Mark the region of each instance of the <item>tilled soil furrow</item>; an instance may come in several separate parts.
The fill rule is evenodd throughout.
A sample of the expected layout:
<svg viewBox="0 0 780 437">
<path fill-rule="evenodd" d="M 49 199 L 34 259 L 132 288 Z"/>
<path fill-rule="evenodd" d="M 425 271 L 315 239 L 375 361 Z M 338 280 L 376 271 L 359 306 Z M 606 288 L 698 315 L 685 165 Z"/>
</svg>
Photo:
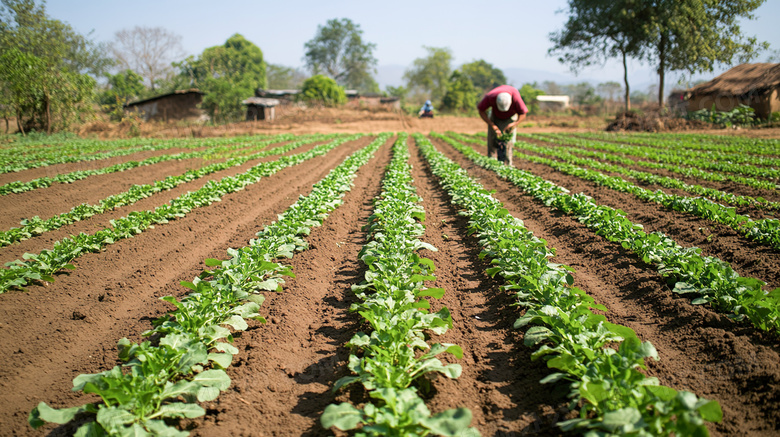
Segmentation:
<svg viewBox="0 0 780 437">
<path fill-rule="evenodd" d="M 554 393 L 538 382 L 549 373 L 544 363 L 530 361 L 531 350 L 523 345 L 523 333 L 512 328 L 513 322 L 520 314 L 510 294 L 500 289 L 501 282 L 486 275 L 485 270 L 491 265 L 479 259 L 480 247 L 477 239 L 467 233 L 468 219 L 459 215 L 448 194 L 442 190 L 423 158 L 414 150 L 412 154 L 413 175 L 418 193 L 422 198 L 426 216 L 424 241 L 438 248 L 437 252 L 427 252 L 423 254 L 434 261 L 436 281 L 429 286 L 445 288 L 446 292 L 440 301 L 432 300 L 432 312 L 445 306 L 450 310 L 453 320 L 453 328 L 440 337 L 434 336 L 430 342 L 459 344 L 464 350 L 464 358 L 458 361 L 452 357 L 447 361 L 460 363 L 464 371 L 456 381 L 440 377 L 433 382 L 435 392 L 428 403 L 433 412 L 458 407 L 468 407 L 473 413 L 472 425 L 484 436 L 517 435 L 557 435 L 561 432 L 553 425 L 567 414 L 565 392 Z"/>
<path fill-rule="evenodd" d="M 706 398 L 719 400 L 724 412 L 724 422 L 709 426 L 714 435 L 765 435 L 777 432 L 780 421 L 780 375 L 779 355 L 776 340 L 745 325 L 737 324 L 703 306 L 692 306 L 687 298 L 674 295 L 656 272 L 655 268 L 644 263 L 634 255 L 596 235 L 574 218 L 552 210 L 520 191 L 518 187 L 500 179 L 493 172 L 480 168 L 442 141 L 434 140 L 437 148 L 468 170 L 469 174 L 480 179 L 485 188 L 497 191 L 495 195 L 513 215 L 524 220 L 526 227 L 557 250 L 554 261 L 575 267 L 575 284 L 611 310 L 607 314 L 608 320 L 633 328 L 642 340 L 650 341 L 658 350 L 661 361 L 649 363 L 648 374 L 658 377 L 661 383 L 681 390 L 688 390 Z M 629 211 L 634 205 L 628 204 L 623 207 Z M 553 179 L 553 174 L 544 174 L 545 178 Z"/>
<path fill-rule="evenodd" d="M 353 187 L 343 198 L 343 204 L 333 211 L 320 227 L 315 227 L 306 239 L 310 244 L 308 249 L 283 262 L 292 266 L 296 278 L 287 280 L 282 293 L 268 292 L 260 311 L 269 320 L 266 325 L 257 325 L 242 334 L 235 344 L 241 351 L 228 371 L 232 381 L 231 387 L 215 401 L 203 406 L 209 411 L 205 417 L 192 421 L 193 436 L 246 436 L 333 435 L 320 425 L 319 419 L 326 406 L 338 400 L 331 390 L 337 379 L 347 374 L 348 349 L 344 346 L 361 327 L 361 316 L 348 312 L 355 299 L 350 287 L 362 280 L 363 270 L 357 255 L 365 242 L 365 233 L 361 228 L 373 211 L 372 199 L 379 195 L 385 168 L 390 161 L 391 138 L 365 166 L 358 170 Z M 347 401 L 343 392 L 337 396 L 340 401 Z"/>
<path fill-rule="evenodd" d="M 0 264 L 19 259 L 26 253 L 38 253 L 44 249 L 50 249 L 55 242 L 71 235 L 76 235 L 82 232 L 90 234 L 110 226 L 111 220 L 127 216 L 131 211 L 140 211 L 151 210 L 166 203 L 186 193 L 200 189 L 211 180 L 217 181 L 226 176 L 235 176 L 245 172 L 259 163 L 277 160 L 280 156 L 274 155 L 250 161 L 242 165 L 219 171 L 180 185 L 169 190 L 156 193 L 135 203 L 101 214 L 96 215 L 60 228 L 46 232 L 39 236 L 0 248 Z M 315 147 L 319 143 L 303 145 L 287 154 L 302 153 Z M 175 175 L 183 173 L 188 169 L 181 169 L 181 171 L 169 174 Z M 143 183 L 152 183 L 154 179 L 146 179 Z M 114 193 L 109 193 L 99 199 L 104 198 Z M 163 180 L 165 175 L 158 178 Z M 71 208 L 59 211 L 64 212 Z"/>
<path fill-rule="evenodd" d="M 77 270 L 67 275 L 60 275 L 54 284 L 30 287 L 28 292 L 10 292 L 0 296 L 0 347 L 9 352 L 0 358 L 0 368 L 5 369 L 0 388 L 4 394 L 0 410 L 0 426 L 11 435 L 41 435 L 28 426 L 26 420 L 30 410 L 42 400 L 55 407 L 75 406 L 94 398 L 71 392 L 72 378 L 83 373 L 95 373 L 110 369 L 116 362 L 116 342 L 124 336 L 138 341 L 142 332 L 150 328 L 150 322 L 172 308 L 157 298 L 168 295 L 182 295 L 189 291 L 178 283 L 191 280 L 203 270 L 205 258 L 226 258 L 226 248 L 244 246 L 264 225 L 273 221 L 301 195 L 310 192 L 312 186 L 351 153 L 372 141 L 368 137 L 342 145 L 325 155 L 281 171 L 242 190 L 225 196 L 222 201 L 193 211 L 185 217 L 147 231 L 133 238 L 108 246 L 104 251 L 79 258 Z M 56 429 L 53 435 L 70 435 L 75 430 L 65 426 Z"/>
</svg>

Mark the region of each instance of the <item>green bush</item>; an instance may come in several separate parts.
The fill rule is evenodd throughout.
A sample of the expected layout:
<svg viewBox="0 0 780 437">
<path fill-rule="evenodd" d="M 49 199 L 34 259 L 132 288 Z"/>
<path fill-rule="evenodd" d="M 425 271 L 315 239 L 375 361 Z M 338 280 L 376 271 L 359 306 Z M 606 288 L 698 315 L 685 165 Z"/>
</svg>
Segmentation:
<svg viewBox="0 0 780 437">
<path fill-rule="evenodd" d="M 307 102 L 316 102 L 321 103 L 327 106 L 337 106 L 346 102 L 347 100 L 344 89 L 336 83 L 336 81 L 323 75 L 315 75 L 304 81 L 301 93 L 301 98 Z"/>
<path fill-rule="evenodd" d="M 726 127 L 737 126 L 751 126 L 758 123 L 754 109 L 745 105 L 740 105 L 730 111 L 716 111 L 714 104 L 711 109 L 702 109 L 688 113 L 686 118 L 693 120 L 698 120 Z"/>
</svg>

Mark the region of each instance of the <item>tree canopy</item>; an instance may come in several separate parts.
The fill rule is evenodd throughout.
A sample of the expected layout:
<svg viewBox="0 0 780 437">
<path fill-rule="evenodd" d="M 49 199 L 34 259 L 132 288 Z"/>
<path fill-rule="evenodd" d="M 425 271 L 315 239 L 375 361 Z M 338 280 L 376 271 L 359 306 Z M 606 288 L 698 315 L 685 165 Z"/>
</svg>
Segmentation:
<svg viewBox="0 0 780 437">
<path fill-rule="evenodd" d="M 730 65 L 735 59 L 740 63 L 748 62 L 770 46 L 765 42 L 759 42 L 756 38 L 743 35 L 738 21 L 743 18 L 748 19 L 755 18 L 752 12 L 767 0 L 722 0 L 716 1 L 694 0 L 644 0 L 646 22 L 645 27 L 646 41 L 646 49 L 643 53 L 645 59 L 655 63 L 659 77 L 658 102 L 663 103 L 665 73 L 671 71 L 683 71 L 689 73 L 711 72 L 717 64 Z"/>
<path fill-rule="evenodd" d="M 22 133 L 33 128 L 47 131 L 67 129 L 70 125 L 92 114 L 91 104 L 94 98 L 95 77 L 104 74 L 111 62 L 105 55 L 105 47 L 95 43 L 76 32 L 67 24 L 49 17 L 46 13 L 44 4 L 39 5 L 33 0 L 2 0 L 0 11 L 0 52 L 2 56 L 0 71 L 0 104 L 11 107 L 13 114 L 17 120 L 17 126 Z"/>
<path fill-rule="evenodd" d="M 348 18 L 328 20 L 325 26 L 318 26 L 316 35 L 304 45 L 305 51 L 304 62 L 313 74 L 324 74 L 335 80 L 340 85 L 366 92 L 379 92 L 379 87 L 373 77 L 377 61 L 373 54 L 377 44 L 363 41 L 363 32 L 358 24 L 354 23 Z"/>
<path fill-rule="evenodd" d="M 473 85 L 478 92 L 483 93 L 488 91 L 496 87 L 507 83 L 507 79 L 502 70 L 495 67 L 491 64 L 483 60 L 477 60 L 472 62 L 465 64 L 460 67 L 460 72 L 465 76 L 470 79 Z"/>
<path fill-rule="evenodd" d="M 645 0 L 568 0 L 569 17 L 562 30 L 549 34 L 554 46 L 548 50 L 550 54 L 560 54 L 559 61 L 570 66 L 574 72 L 595 64 L 603 64 L 608 59 L 617 57 L 621 59 L 623 65 L 625 90 L 624 99 L 625 109 L 630 110 L 630 88 L 628 80 L 628 68 L 627 59 L 631 57 L 641 57 L 647 44 L 647 29 L 640 24 L 646 15 Z"/>
<path fill-rule="evenodd" d="M 429 94 L 429 100 L 438 101 L 442 99 L 446 93 L 449 80 L 452 73 L 452 69 L 451 65 L 453 57 L 451 50 L 448 48 L 440 48 L 423 46 L 428 53 L 427 57 L 415 59 L 411 68 L 405 72 L 403 77 L 407 82 L 407 88 L 411 90 L 416 90 Z"/>
<path fill-rule="evenodd" d="M 296 89 L 300 87 L 303 82 L 307 77 L 303 72 L 293 68 L 275 64 L 268 64 L 267 69 L 267 85 L 269 89 Z"/>
<path fill-rule="evenodd" d="M 449 80 L 447 91 L 442 100 L 442 109 L 451 111 L 472 112 L 475 110 L 479 93 L 469 77 L 460 71 L 455 70 L 452 74 Z"/>
<path fill-rule="evenodd" d="M 603 63 L 606 59 L 618 57 L 623 61 L 626 109 L 630 108 L 629 99 L 630 91 L 627 75 L 627 58 L 645 60 L 655 64 L 659 76 L 658 101 L 663 104 L 664 83 L 665 73 L 671 71 L 684 71 L 690 73 L 713 71 L 715 64 L 730 64 L 736 59 L 740 62 L 747 62 L 768 46 L 742 34 L 739 24 L 741 18 L 754 18 L 752 12 L 766 0 L 724 0 L 716 1 L 694 0 L 568 0 L 568 19 L 563 29 L 551 34 L 550 38 L 554 45 L 548 52 L 560 55 L 559 61 L 569 65 L 575 71 L 594 64 Z"/>
<path fill-rule="evenodd" d="M 145 93 L 146 89 L 143 82 L 144 78 L 132 70 L 127 69 L 116 74 L 108 76 L 108 82 L 109 88 L 100 94 L 99 99 L 104 108 L 111 116 L 114 120 L 120 120 L 124 118 L 124 105 L 135 99 L 139 98 Z"/>
<path fill-rule="evenodd" d="M 188 57 L 180 66 L 183 75 L 189 79 L 189 86 L 196 87 L 205 93 L 202 106 L 216 123 L 241 119 L 243 112 L 241 101 L 254 95 L 256 88 L 267 88 L 266 66 L 261 49 L 239 34 L 234 34 L 223 45 L 206 48 L 199 57 Z"/>
</svg>

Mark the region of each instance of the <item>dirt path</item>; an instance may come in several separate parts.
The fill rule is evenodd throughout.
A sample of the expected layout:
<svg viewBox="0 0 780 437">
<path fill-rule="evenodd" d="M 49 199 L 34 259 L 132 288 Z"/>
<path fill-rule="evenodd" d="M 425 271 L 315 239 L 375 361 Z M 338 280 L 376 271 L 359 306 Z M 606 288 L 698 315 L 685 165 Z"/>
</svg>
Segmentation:
<svg viewBox="0 0 780 437">
<path fill-rule="evenodd" d="M 434 140 L 437 148 L 464 167 L 488 189 L 497 191 L 495 195 L 513 215 L 524 220 L 526 227 L 556 250 L 557 256 L 552 260 L 575 268 L 575 284 L 610 309 L 607 315 L 610 321 L 632 327 L 641 338 L 654 344 L 662 359 L 657 363 L 650 363 L 649 374 L 658 377 L 661 383 L 679 389 L 689 390 L 703 397 L 719 400 L 724 412 L 724 423 L 709 426 L 714 435 L 765 435 L 777 432 L 780 421 L 780 362 L 776 340 L 743 325 L 738 325 L 703 306 L 692 306 L 688 299 L 673 294 L 654 269 L 620 247 L 597 236 L 574 218 L 552 210 L 524 194 L 515 186 L 498 178 L 494 173 L 478 167 L 447 144 Z M 626 201 L 620 208 L 626 211 L 641 210 L 643 205 Z M 554 181 L 562 175 L 549 172 L 543 176 Z"/>
<path fill-rule="evenodd" d="M 150 327 L 150 321 L 166 312 L 171 306 L 157 299 L 162 296 L 183 294 L 188 290 L 178 285 L 181 280 L 191 280 L 205 267 L 202 263 L 205 258 L 225 258 L 227 248 L 244 246 L 260 229 L 297 200 L 299 194 L 307 194 L 313 185 L 350 154 L 370 141 L 369 137 L 340 146 L 326 155 L 283 170 L 241 191 L 225 196 L 222 201 L 193 211 L 185 217 L 151 229 L 131 239 L 121 241 L 96 254 L 89 254 L 78 259 L 77 270 L 68 275 L 62 275 L 51 285 L 30 287 L 28 293 L 15 291 L 0 295 L 0 348 L 9 352 L 0 357 L 0 390 L 4 394 L 0 401 L 0 427 L 10 435 L 41 435 L 25 423 L 30 410 L 42 400 L 56 407 L 73 406 L 95 399 L 70 391 L 73 377 L 83 373 L 95 373 L 110 369 L 116 364 L 116 342 L 124 336 L 138 341 L 141 333 Z M 70 435 L 74 430 L 62 426 L 54 435 Z"/>
</svg>

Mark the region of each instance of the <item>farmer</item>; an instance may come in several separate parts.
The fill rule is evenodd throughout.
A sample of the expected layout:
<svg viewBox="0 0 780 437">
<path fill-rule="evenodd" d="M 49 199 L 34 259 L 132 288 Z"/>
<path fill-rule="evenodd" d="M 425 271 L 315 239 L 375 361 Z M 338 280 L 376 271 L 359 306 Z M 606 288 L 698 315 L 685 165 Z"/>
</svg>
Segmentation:
<svg viewBox="0 0 780 437">
<path fill-rule="evenodd" d="M 515 143 L 516 135 L 515 128 L 526 116 L 528 110 L 516 88 L 509 85 L 501 85 L 486 93 L 477 106 L 480 116 L 488 126 L 487 137 L 487 148 L 489 157 L 498 158 L 498 150 L 496 146 L 496 140 L 503 133 L 511 133 L 511 139 L 506 144 L 506 156 L 504 163 L 512 166 L 512 147 Z M 490 114 L 487 113 L 490 107 Z"/>
<path fill-rule="evenodd" d="M 419 118 L 433 118 L 433 106 L 430 100 L 426 100 L 424 104 L 418 113 Z"/>
</svg>

